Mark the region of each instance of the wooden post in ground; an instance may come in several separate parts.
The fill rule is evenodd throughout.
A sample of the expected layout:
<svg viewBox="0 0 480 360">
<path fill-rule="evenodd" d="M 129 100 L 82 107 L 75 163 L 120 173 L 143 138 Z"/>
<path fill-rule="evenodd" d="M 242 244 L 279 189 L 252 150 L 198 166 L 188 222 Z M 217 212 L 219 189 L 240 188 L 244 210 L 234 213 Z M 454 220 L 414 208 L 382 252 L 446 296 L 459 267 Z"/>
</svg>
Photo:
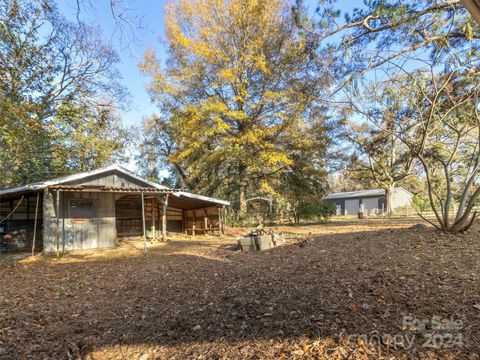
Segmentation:
<svg viewBox="0 0 480 360">
<path fill-rule="evenodd" d="M 32 248 L 32 256 L 34 256 L 35 248 L 36 236 L 37 226 L 37 222 L 38 212 L 39 202 L 40 192 L 38 192 L 37 195 L 35 212 L 34 227 L 33 235 Z"/>
<path fill-rule="evenodd" d="M 60 190 L 57 190 L 56 193 L 56 252 L 57 258 L 58 260 L 60 256 L 59 245 L 60 247 L 59 240 L 59 235 L 60 237 L 59 231 L 60 221 L 59 219 L 60 203 L 59 199 L 60 195 Z"/>
<path fill-rule="evenodd" d="M 167 224 L 167 214 L 168 198 L 169 194 L 165 194 L 164 197 L 164 199 L 162 211 L 162 241 L 166 241 L 166 234 L 167 228 L 166 230 Z"/>
<path fill-rule="evenodd" d="M 195 236 L 196 224 L 196 215 L 195 210 L 192 210 L 193 223 L 192 224 L 192 236 Z"/>
<path fill-rule="evenodd" d="M 154 241 L 156 237 L 155 214 L 155 202 L 153 197 L 151 200 L 151 209 L 152 227 L 152 237 Z"/>
<path fill-rule="evenodd" d="M 207 208 L 205 208 L 203 209 L 204 217 L 203 215 L 204 219 L 204 234 L 207 234 L 208 228 L 208 223 Z"/>
<path fill-rule="evenodd" d="M 226 208 L 224 205 L 222 208 L 222 235 L 226 234 L 225 233 L 226 216 Z"/>
<path fill-rule="evenodd" d="M 146 234 L 145 215 L 145 209 L 144 194 L 145 193 L 141 192 L 141 198 L 142 216 L 142 223 L 143 233 L 144 247 L 144 251 L 146 254 L 147 247 Z"/>
<path fill-rule="evenodd" d="M 184 235 L 187 235 L 187 227 L 188 225 L 187 212 L 186 210 L 182 210 L 182 233 L 183 231 Z"/>
<path fill-rule="evenodd" d="M 161 202 L 159 198 L 157 197 L 156 196 L 157 202 L 157 220 L 159 231 L 159 235 L 158 239 L 160 240 L 160 231 L 161 231 L 160 227 L 162 223 L 161 205 Z"/>
<path fill-rule="evenodd" d="M 217 207 L 219 230 L 219 234 L 220 236 L 223 235 L 223 226 L 222 211 L 222 207 Z"/>
</svg>

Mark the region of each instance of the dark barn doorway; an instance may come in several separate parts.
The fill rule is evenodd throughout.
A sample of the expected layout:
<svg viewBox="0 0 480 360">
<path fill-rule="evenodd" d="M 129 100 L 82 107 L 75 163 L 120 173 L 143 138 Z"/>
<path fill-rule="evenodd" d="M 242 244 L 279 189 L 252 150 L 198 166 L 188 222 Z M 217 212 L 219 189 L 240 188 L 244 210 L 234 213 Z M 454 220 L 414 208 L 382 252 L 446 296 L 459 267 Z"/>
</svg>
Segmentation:
<svg viewBox="0 0 480 360">
<path fill-rule="evenodd" d="M 138 195 L 127 195 L 116 200 L 115 205 L 116 229 L 118 239 L 142 236 L 142 217 L 141 200 Z"/>
<path fill-rule="evenodd" d="M 35 194 L 28 194 L 18 197 L 0 199 L 0 252 L 6 251 L 27 250 L 41 251 L 43 247 L 42 231 L 43 223 L 43 197 L 40 192 Z M 35 245 L 33 243 L 35 236 Z"/>
</svg>

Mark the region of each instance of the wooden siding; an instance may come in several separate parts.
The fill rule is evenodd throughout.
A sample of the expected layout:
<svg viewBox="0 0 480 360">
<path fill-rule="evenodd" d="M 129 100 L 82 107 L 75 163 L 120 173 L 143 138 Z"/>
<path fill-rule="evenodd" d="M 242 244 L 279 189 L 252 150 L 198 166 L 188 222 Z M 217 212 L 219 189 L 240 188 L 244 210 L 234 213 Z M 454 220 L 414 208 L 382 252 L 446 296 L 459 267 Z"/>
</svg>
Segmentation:
<svg viewBox="0 0 480 360">
<path fill-rule="evenodd" d="M 60 192 L 60 206 L 58 220 L 56 214 L 56 192 L 47 192 L 46 190 L 44 200 L 44 251 L 48 253 L 57 252 L 57 236 L 58 238 L 59 251 L 79 249 L 85 249 L 114 247 L 116 243 L 115 212 L 115 194 L 109 193 Z M 85 199 L 92 200 L 94 205 L 94 218 L 90 219 L 76 219 L 71 217 L 70 212 L 71 201 Z M 58 222 L 58 236 L 57 233 L 57 220 Z"/>
<path fill-rule="evenodd" d="M 142 219 L 140 195 L 125 195 L 119 197 L 116 202 L 116 220 L 118 237 L 135 237 L 142 236 Z M 161 195 L 155 196 L 150 196 L 145 197 L 145 216 L 146 234 L 148 238 L 161 238 L 162 216 L 162 202 L 160 201 Z M 168 206 L 167 209 L 167 232 L 183 232 L 183 210 Z"/>
<path fill-rule="evenodd" d="M 112 193 L 92 192 L 60 192 L 60 206 L 58 218 L 56 212 L 56 200 L 57 192 L 46 189 L 44 193 L 43 209 L 44 219 L 43 236 L 44 240 L 44 252 L 49 253 L 57 252 L 57 240 L 58 238 L 59 251 L 80 249 L 115 247 L 117 239 L 115 217 L 115 202 L 121 195 Z M 97 175 L 83 179 L 69 182 L 70 185 L 101 185 L 131 187 L 146 186 L 142 182 L 134 178 L 116 171 Z M 94 219 L 73 219 L 70 215 L 71 200 L 88 199 L 94 202 Z M 58 235 L 57 232 L 57 219 L 58 221 Z"/>
<path fill-rule="evenodd" d="M 134 187 L 139 187 L 150 186 L 139 180 L 114 170 L 113 171 L 92 176 L 83 179 L 67 182 L 63 184 L 68 185 L 101 185 L 121 187 L 127 187 L 125 188 Z"/>
<path fill-rule="evenodd" d="M 213 233 L 220 233 L 221 231 L 219 217 L 220 214 L 218 206 L 212 206 L 210 207 L 185 211 L 185 233 L 189 235 Z"/>
</svg>

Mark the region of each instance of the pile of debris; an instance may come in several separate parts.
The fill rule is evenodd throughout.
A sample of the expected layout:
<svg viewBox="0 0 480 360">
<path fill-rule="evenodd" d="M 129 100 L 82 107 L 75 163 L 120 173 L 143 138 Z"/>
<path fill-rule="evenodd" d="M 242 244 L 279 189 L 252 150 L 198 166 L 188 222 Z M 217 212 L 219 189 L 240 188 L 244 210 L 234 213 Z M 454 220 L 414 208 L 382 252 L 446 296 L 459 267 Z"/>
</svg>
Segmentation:
<svg viewBox="0 0 480 360">
<path fill-rule="evenodd" d="M 238 238 L 237 239 L 238 248 L 243 251 L 261 251 L 271 249 L 285 244 L 286 240 L 281 232 L 276 232 L 271 229 L 267 231 L 257 228 L 249 233 L 247 236 Z"/>
</svg>

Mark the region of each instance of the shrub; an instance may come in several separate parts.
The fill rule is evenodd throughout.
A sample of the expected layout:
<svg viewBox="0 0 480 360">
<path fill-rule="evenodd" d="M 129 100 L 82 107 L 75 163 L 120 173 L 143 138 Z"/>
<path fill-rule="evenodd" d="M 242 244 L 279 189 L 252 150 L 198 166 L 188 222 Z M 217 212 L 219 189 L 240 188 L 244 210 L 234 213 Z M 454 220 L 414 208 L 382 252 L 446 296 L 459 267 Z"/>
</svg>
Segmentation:
<svg viewBox="0 0 480 360">
<path fill-rule="evenodd" d="M 318 221 L 325 222 L 333 215 L 335 214 L 335 206 L 332 202 L 324 200 L 319 200 L 315 201 L 312 201 L 301 203 L 298 207 L 297 215 L 299 220 L 314 220 Z"/>
</svg>

